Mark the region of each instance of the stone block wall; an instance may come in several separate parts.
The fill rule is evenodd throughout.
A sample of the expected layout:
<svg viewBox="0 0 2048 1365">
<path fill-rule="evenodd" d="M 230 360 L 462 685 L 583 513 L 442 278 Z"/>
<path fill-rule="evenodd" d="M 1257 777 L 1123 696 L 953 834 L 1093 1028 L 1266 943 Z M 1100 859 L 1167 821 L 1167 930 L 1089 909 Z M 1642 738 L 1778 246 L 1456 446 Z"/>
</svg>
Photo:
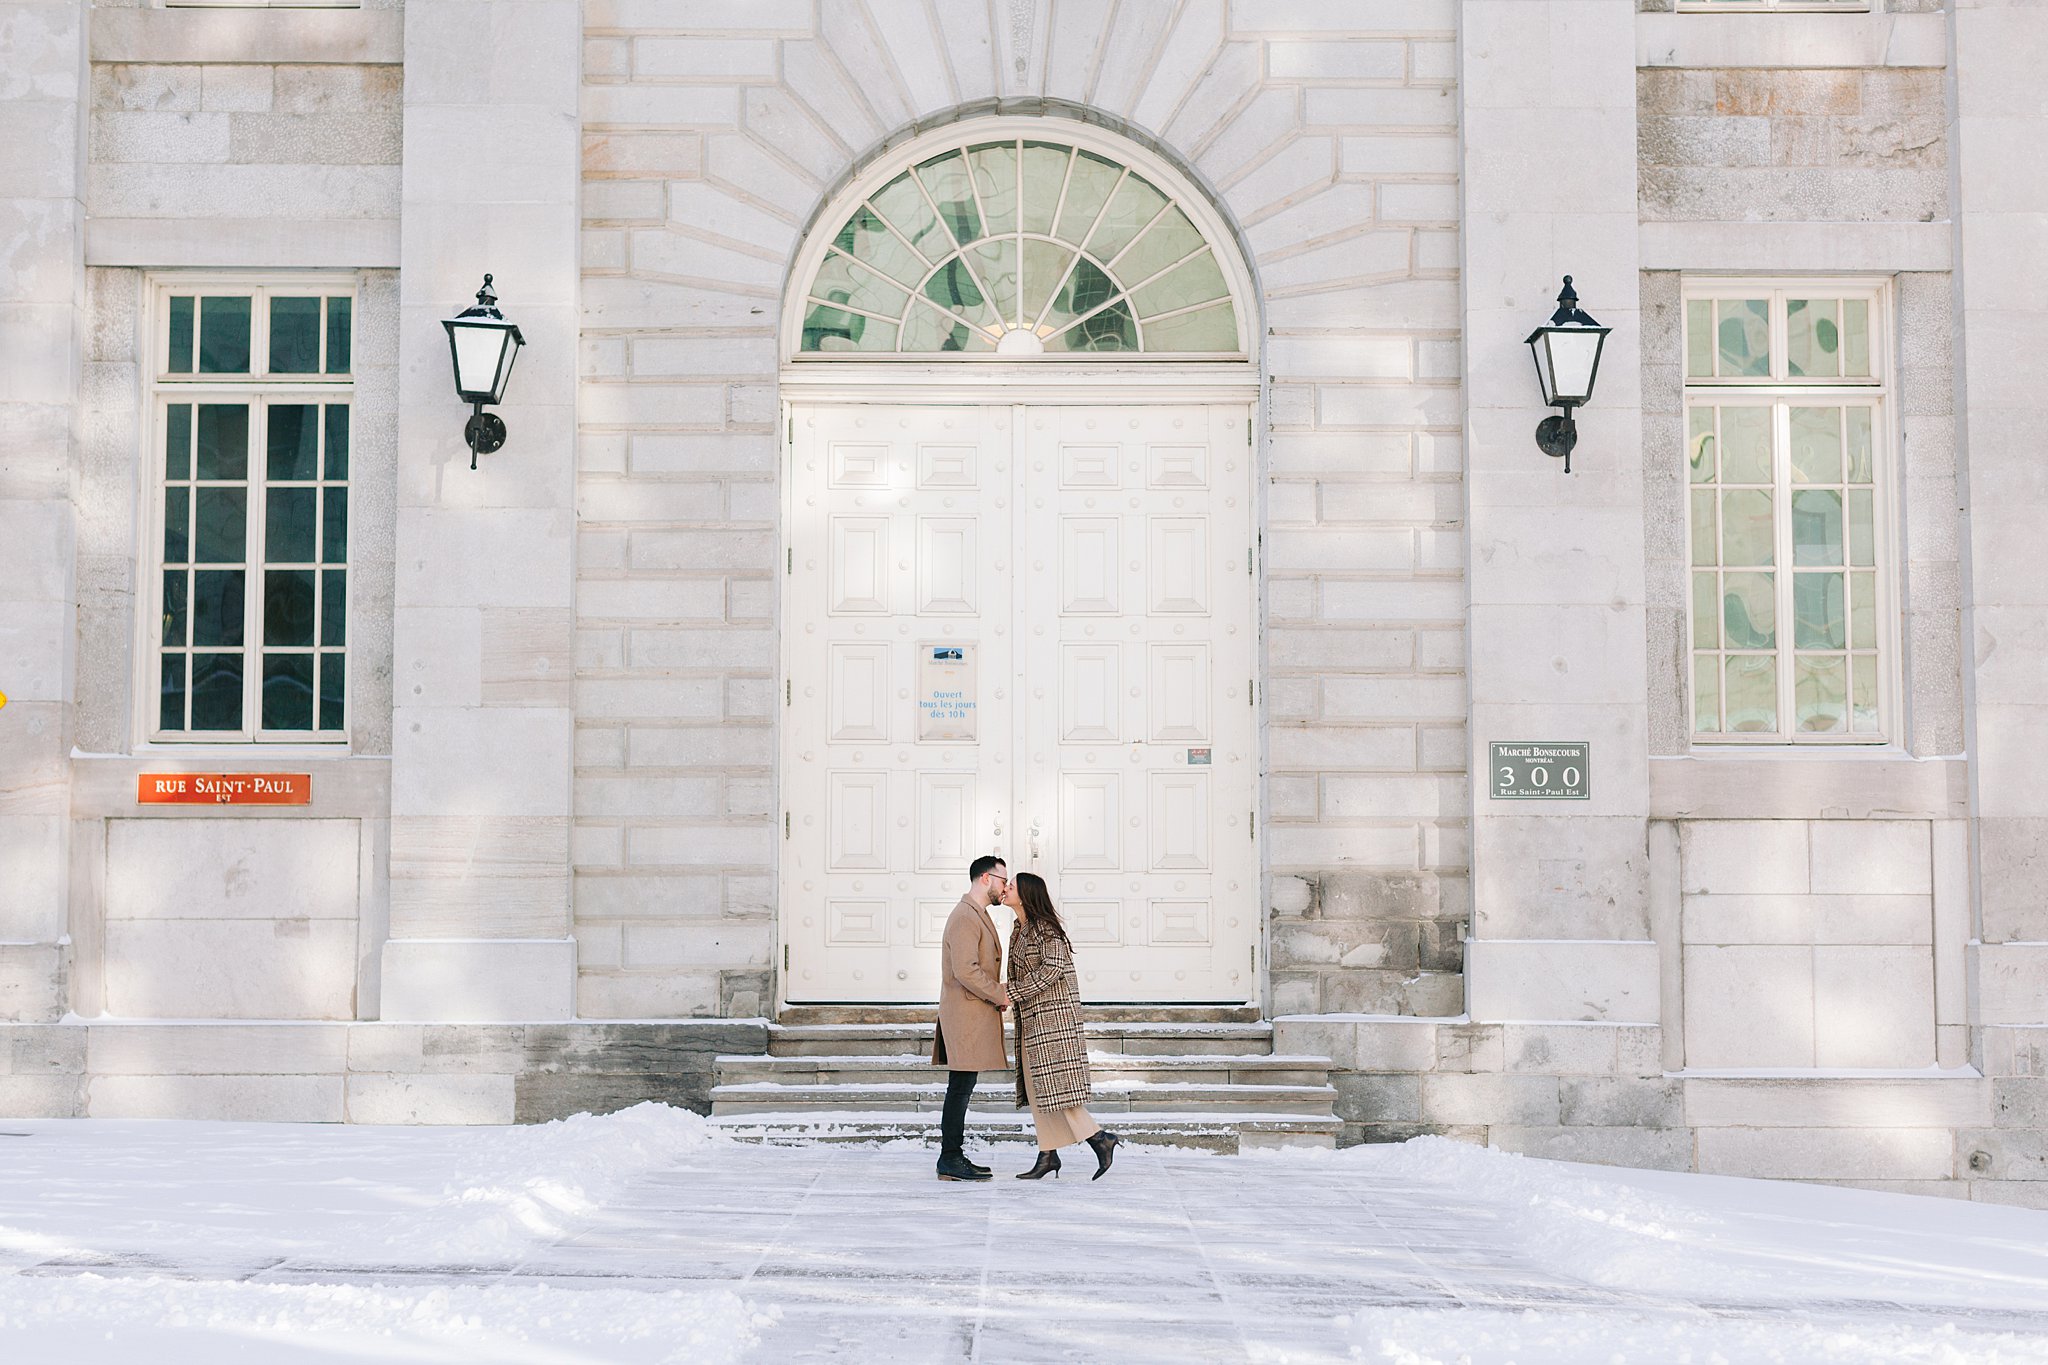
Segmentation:
<svg viewBox="0 0 2048 1365">
<path fill-rule="evenodd" d="M 1469 888 L 1465 878 L 1430 872 L 1331 871 L 1314 877 L 1276 877 L 1272 900 L 1273 1010 L 1290 1014 L 1306 1003 L 1322 1011 L 1389 1015 L 1454 1016 L 1464 1011 L 1463 945 L 1470 926 Z"/>
<path fill-rule="evenodd" d="M 0 1030 L 0 1117 L 131 1118 L 394 1124 L 493 1124 L 543 1122 L 585 1112 L 607 1113 L 649 1100 L 708 1113 L 717 1055 L 764 1052 L 767 1032 L 760 1022 L 695 1021 L 653 1025 L 320 1023 L 114 1023 L 23 1025 Z"/>
<path fill-rule="evenodd" d="M 1275 1050 L 1317 1052 L 1335 1059 L 1343 1144 L 1440 1135 L 1550 1159 L 1761 1178 L 1793 1179 L 2048 1207 L 2048 1156 L 2040 1132 L 2048 1029 L 1986 1029 L 1983 1075 L 1969 1070 L 1922 1076 L 1719 1076 L 1666 1071 L 1660 1026 L 1592 1023 L 1489 1024 L 1326 1015 L 1276 1019 Z"/>
<path fill-rule="evenodd" d="M 1859 69 L 1644 69 L 1638 83 L 1639 194 L 1642 216 L 1649 221 L 1932 221 L 1948 217 L 1947 145 L 1942 73 L 1938 68 L 1874 68 Z"/>
<path fill-rule="evenodd" d="M 361 829 L 357 821 L 296 819 L 114 819 L 105 823 L 104 975 L 106 1013 L 129 1018 L 349 1019 L 355 1015 Z"/>
<path fill-rule="evenodd" d="M 398 218 L 403 78 L 398 64 L 250 61 L 231 40 L 186 59 L 94 62 L 87 199 L 96 249 L 130 259 L 177 262 L 211 253 L 205 238 L 229 225 L 233 236 L 270 241 L 275 253 L 254 265 L 302 264 L 330 243 L 368 244 Z"/>
<path fill-rule="evenodd" d="M 1359 894 L 1330 893 L 1347 910 L 1316 927 L 1284 909 L 1274 940 L 1274 994 L 1305 1010 L 1367 1004 L 1343 960 L 1379 959 L 1377 1006 L 1428 953 L 1438 976 L 1455 970 L 1454 922 L 1467 902 L 1457 158 L 1453 77 L 1457 7 L 1449 0 L 1362 6 L 1318 0 L 1013 7 L 1002 25 L 975 6 L 761 3 L 722 16 L 603 0 L 585 8 L 582 401 L 579 449 L 578 700 L 574 852 L 580 1011 L 586 1015 L 748 1013 L 772 1002 L 778 465 L 777 324 L 789 264 L 818 206 L 889 137 L 969 111 L 1052 112 L 1073 108 L 1161 147 L 1213 191 L 1240 230 L 1263 294 L 1271 400 L 1265 441 L 1269 760 L 1266 860 L 1279 878 L 1359 873 Z M 1440 984 L 1406 991 L 1402 1009 L 1456 1009 L 1456 992 Z"/>
<path fill-rule="evenodd" d="M 1936 830 L 1948 838 L 1955 822 L 1880 820 L 1679 821 L 1680 965 L 1676 982 L 1687 1069 L 1921 1069 L 1937 1065 L 1937 1027 L 1949 1033 L 1948 1064 L 1958 1064 L 1965 1054 L 1960 1000 L 1937 1000 L 1938 968 L 1961 969 L 1967 906 L 1953 903 L 1953 886 L 1936 899 Z"/>
</svg>

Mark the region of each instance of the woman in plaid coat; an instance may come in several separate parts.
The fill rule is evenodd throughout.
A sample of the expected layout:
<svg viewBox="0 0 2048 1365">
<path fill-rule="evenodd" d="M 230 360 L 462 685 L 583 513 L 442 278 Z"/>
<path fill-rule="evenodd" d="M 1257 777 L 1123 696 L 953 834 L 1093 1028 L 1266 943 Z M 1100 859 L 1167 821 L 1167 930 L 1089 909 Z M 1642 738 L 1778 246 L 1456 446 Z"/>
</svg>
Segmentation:
<svg viewBox="0 0 2048 1365">
<path fill-rule="evenodd" d="M 1003 899 L 1017 914 L 1008 952 L 1008 993 L 1017 1017 L 1017 1104 L 1032 1110 L 1040 1150 L 1036 1164 L 1017 1178 L 1038 1180 L 1061 1169 L 1057 1148 L 1085 1139 L 1097 1156 L 1096 1179 L 1109 1170 L 1119 1136 L 1098 1126 L 1084 1106 L 1091 1096 L 1087 1053 L 1071 945 L 1042 878 L 1030 873 L 1019 873 L 1007 890 Z"/>
</svg>

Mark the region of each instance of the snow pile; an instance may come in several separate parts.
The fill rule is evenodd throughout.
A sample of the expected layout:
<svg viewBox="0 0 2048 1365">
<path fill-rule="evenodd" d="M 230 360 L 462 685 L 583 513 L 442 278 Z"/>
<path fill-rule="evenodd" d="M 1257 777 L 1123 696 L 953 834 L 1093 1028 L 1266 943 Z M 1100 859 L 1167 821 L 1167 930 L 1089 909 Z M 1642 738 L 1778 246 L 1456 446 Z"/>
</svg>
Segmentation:
<svg viewBox="0 0 2048 1365">
<path fill-rule="evenodd" d="M 1461 1309 L 1455 1312 L 1406 1308 L 1362 1311 L 1351 1319 L 1351 1359 L 1376 1365 L 1875 1365 L 2044 1365 L 2048 1360 L 2048 1341 L 2012 1333 L 1965 1332 L 1952 1323 L 1901 1325 L 1862 1320 L 1817 1324 L 1790 1314 L 1778 1319 L 1660 1315 L 1607 1311 Z"/>
<path fill-rule="evenodd" d="M 451 1170 L 429 1202 L 381 1226 L 358 1229 L 361 1236 L 337 1248 L 341 1253 L 396 1263 L 469 1264 L 502 1263 L 507 1249 L 556 1240 L 643 1174 L 671 1165 L 682 1155 L 730 1141 L 698 1114 L 648 1101 L 609 1115 L 582 1114 L 534 1126 L 466 1129 L 457 1133 L 445 1159 Z"/>
<path fill-rule="evenodd" d="M 7 1146 L 10 1178 L 0 1181 L 0 1259 L 159 1254 L 172 1247 L 188 1260 L 220 1264 L 306 1257 L 322 1265 L 508 1265 L 568 1231 L 636 1178 L 729 1139 L 697 1114 L 648 1102 L 609 1116 L 580 1115 L 541 1125 L 501 1128 L 395 1128 L 112 1120 L 36 1121 L 32 1139 Z"/>
<path fill-rule="evenodd" d="M 1555 1272 L 1618 1291 L 1694 1299 L 1768 1303 L 1830 1299 L 2039 1308 L 2048 1305 L 2048 1254 L 2039 1213 L 2024 1209 L 1806 1184 L 1579 1165 L 1529 1158 L 1439 1138 L 1421 1138 L 1396 1146 L 1365 1146 L 1337 1154 L 1336 1160 L 1362 1164 L 1372 1175 L 1437 1187 L 1502 1209 L 1521 1248 Z"/>
<path fill-rule="evenodd" d="M 541 1285 L 285 1285 L 87 1277 L 58 1279 L 0 1276 L 0 1354 L 13 1361 L 64 1361 L 68 1365 L 215 1365 L 219 1361 L 282 1365 L 349 1360 L 550 1365 L 601 1360 L 622 1365 L 731 1365 L 758 1343 L 757 1327 L 767 1324 L 730 1291 L 646 1293 L 620 1289 L 562 1289 Z"/>
</svg>

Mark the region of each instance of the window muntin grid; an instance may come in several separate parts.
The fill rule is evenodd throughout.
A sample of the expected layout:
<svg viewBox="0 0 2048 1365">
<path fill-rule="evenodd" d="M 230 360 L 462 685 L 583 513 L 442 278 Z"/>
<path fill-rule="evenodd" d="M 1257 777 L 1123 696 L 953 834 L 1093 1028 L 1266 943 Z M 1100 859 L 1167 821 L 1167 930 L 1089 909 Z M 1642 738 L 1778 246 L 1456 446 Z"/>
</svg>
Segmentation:
<svg viewBox="0 0 2048 1365">
<path fill-rule="evenodd" d="M 348 483 L 351 439 L 354 294 L 352 282 L 325 280 L 273 284 L 175 280 L 159 285 L 153 343 L 154 617 L 148 722 L 152 740 L 333 742 L 347 739 Z"/>
<path fill-rule="evenodd" d="M 1777 288 L 1714 283 L 1689 287 L 1684 305 L 1688 503 L 1689 716 L 1695 742 L 1879 743 L 1886 738 L 1893 691 L 1884 442 L 1880 291 L 1831 283 Z"/>
<path fill-rule="evenodd" d="M 1014 137 L 970 142 L 921 159 L 862 200 L 836 232 L 808 288 L 798 353 L 814 357 L 995 352 L 1008 333 L 1028 340 L 1004 346 L 1004 353 L 1088 356 L 1110 353 L 1242 354 L 1238 322 L 1225 274 L 1203 233 L 1171 195 L 1128 166 L 1098 152 L 1044 139 Z"/>
</svg>

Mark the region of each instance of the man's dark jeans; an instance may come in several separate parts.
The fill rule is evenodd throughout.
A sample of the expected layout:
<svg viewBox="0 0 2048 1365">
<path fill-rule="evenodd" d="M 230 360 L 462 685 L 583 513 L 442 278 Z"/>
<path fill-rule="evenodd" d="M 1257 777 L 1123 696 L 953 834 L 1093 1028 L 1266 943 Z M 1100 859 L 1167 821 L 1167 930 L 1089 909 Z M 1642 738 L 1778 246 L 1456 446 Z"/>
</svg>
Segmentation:
<svg viewBox="0 0 2048 1365">
<path fill-rule="evenodd" d="M 976 1070 L 950 1070 L 942 1114 L 941 1133 L 941 1156 L 962 1155 L 968 1105 L 980 1074 Z"/>
</svg>

